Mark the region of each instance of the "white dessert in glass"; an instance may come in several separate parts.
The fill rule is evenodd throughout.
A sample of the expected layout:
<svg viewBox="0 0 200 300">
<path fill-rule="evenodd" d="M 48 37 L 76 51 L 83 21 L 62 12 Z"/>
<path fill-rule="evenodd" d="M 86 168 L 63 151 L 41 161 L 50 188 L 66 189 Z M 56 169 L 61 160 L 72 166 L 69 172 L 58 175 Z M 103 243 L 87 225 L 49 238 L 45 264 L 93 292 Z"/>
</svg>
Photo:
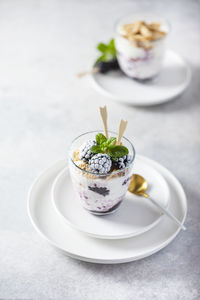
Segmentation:
<svg viewBox="0 0 200 300">
<path fill-rule="evenodd" d="M 123 18 L 117 23 L 116 28 L 115 44 L 117 52 L 117 57 L 121 70 L 128 76 L 132 78 L 142 80 L 151 78 L 158 74 L 162 67 L 163 58 L 165 53 L 166 43 L 166 37 L 169 30 L 169 25 L 165 20 L 150 14 L 137 14 L 135 15 L 131 15 Z"/>
<path fill-rule="evenodd" d="M 99 161 L 102 165 L 101 169 L 103 171 L 99 173 L 96 172 L 94 166 L 99 167 L 95 163 L 96 158 L 93 165 L 92 157 L 91 156 L 88 164 L 88 159 L 92 152 L 84 152 L 80 149 L 84 149 L 85 145 L 89 140 L 89 145 L 95 144 L 95 137 L 100 131 L 92 131 L 79 136 L 72 143 L 69 158 L 69 166 L 72 182 L 75 190 L 84 208 L 93 214 L 102 215 L 108 214 L 115 211 L 119 206 L 123 200 L 127 191 L 130 182 L 132 171 L 133 163 L 135 156 L 135 151 L 131 142 L 123 136 L 121 142 L 128 150 L 129 154 L 125 157 L 121 159 L 123 161 L 121 165 L 121 169 L 117 168 L 116 165 L 122 162 L 116 162 L 112 161 L 112 166 L 107 163 L 107 158 L 110 163 L 110 159 L 107 154 L 97 153 L 97 159 L 99 156 Z M 117 133 L 109 132 L 109 136 L 117 137 Z M 87 162 L 85 162 L 81 153 L 84 153 L 84 158 L 86 158 Z M 106 171 L 110 168 L 109 172 Z"/>
</svg>

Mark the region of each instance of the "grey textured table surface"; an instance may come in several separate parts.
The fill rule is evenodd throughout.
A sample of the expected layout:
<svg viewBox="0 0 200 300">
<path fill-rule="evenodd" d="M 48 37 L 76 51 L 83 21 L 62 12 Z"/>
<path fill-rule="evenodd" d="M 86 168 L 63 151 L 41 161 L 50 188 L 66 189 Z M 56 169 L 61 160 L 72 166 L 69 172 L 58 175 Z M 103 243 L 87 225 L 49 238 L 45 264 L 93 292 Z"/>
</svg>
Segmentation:
<svg viewBox="0 0 200 300">
<path fill-rule="evenodd" d="M 200 101 L 199 97 L 200 53 L 200 1 L 130 1 L 126 0 L 96 1 L 89 0 L 63 1 L 58 0 L 46 1 L 0 0 L 0 7 L 0 190 L 0 298 L 7 299 L 123 299 L 200 299 L 200 210 L 199 205 L 200 191 Z M 57 160 L 65 157 L 68 143 L 75 136 L 84 131 L 98 128 L 102 125 L 97 117 L 97 106 L 107 104 L 109 112 L 110 128 L 116 130 L 120 116 L 130 121 L 126 134 L 134 141 L 137 152 L 156 160 L 171 170 L 179 179 L 183 185 L 187 195 L 189 209 L 186 223 L 188 230 L 181 233 L 169 246 L 153 256 L 136 262 L 120 265 L 95 265 L 74 260 L 60 254 L 37 235 L 29 222 L 26 210 L 27 193 L 30 185 L 39 172 Z M 148 108 L 136 108 L 115 103 L 96 93 L 91 87 L 89 79 L 78 80 L 75 76 L 77 72 L 87 69 L 96 55 L 95 46 L 99 40 L 108 40 L 113 34 L 113 22 L 121 16 L 136 10 L 151 10 L 166 16 L 172 24 L 172 31 L 169 40 L 169 46 L 187 59 L 192 69 L 193 77 L 190 86 L 182 96 L 169 104 Z"/>
</svg>

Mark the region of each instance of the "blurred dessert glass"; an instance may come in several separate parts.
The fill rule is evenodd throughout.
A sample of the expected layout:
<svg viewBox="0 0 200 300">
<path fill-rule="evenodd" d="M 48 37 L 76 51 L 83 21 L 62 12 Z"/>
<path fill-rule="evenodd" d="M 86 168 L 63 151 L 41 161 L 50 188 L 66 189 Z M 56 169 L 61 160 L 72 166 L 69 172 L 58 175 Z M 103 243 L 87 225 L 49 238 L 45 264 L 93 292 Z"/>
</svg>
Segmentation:
<svg viewBox="0 0 200 300">
<path fill-rule="evenodd" d="M 169 25 L 167 21 L 163 19 L 153 15 L 149 14 L 137 14 L 133 15 L 130 15 L 123 18 L 117 23 L 116 28 L 115 44 L 117 52 L 117 57 L 121 70 L 128 76 L 132 78 L 142 80 L 149 79 L 153 77 L 158 74 L 161 69 L 166 47 L 166 37 L 169 31 Z"/>
</svg>

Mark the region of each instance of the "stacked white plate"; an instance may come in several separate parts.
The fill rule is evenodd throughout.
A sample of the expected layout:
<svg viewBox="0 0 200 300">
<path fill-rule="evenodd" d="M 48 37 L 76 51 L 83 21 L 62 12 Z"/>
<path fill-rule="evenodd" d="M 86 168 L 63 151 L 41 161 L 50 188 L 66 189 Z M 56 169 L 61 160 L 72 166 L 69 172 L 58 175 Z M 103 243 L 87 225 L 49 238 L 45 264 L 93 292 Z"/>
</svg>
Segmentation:
<svg viewBox="0 0 200 300">
<path fill-rule="evenodd" d="M 158 251 L 168 245 L 176 236 L 180 230 L 174 222 L 166 216 L 160 213 L 158 209 L 147 199 L 132 194 L 128 192 L 126 198 L 116 212 L 112 214 L 104 216 L 96 216 L 89 213 L 83 209 L 78 199 L 73 190 L 66 161 L 63 160 L 56 163 L 40 175 L 33 184 L 30 190 L 28 200 L 28 212 L 32 223 L 37 232 L 52 245 L 70 256 L 81 260 L 98 263 L 121 263 L 140 259 L 148 256 Z M 145 177 L 149 184 L 149 193 L 155 200 L 159 202 L 171 211 L 183 224 L 185 220 L 187 211 L 187 203 L 184 191 L 181 185 L 171 172 L 159 164 L 145 157 L 137 155 L 134 166 L 134 173 L 140 174 Z"/>
</svg>

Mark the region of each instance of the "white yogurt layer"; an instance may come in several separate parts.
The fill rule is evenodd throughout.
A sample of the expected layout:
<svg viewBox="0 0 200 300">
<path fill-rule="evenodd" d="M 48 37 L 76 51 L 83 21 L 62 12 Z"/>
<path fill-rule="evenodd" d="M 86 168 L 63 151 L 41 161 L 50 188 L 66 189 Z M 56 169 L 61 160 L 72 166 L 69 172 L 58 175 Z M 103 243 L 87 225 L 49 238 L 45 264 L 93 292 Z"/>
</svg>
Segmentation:
<svg viewBox="0 0 200 300">
<path fill-rule="evenodd" d="M 127 191 L 130 180 L 130 174 L 131 168 L 126 169 L 123 176 L 110 177 L 108 176 L 102 177 L 90 178 L 85 174 L 75 167 L 74 165 L 70 164 L 70 171 L 73 184 L 76 192 L 80 198 L 83 206 L 88 210 L 94 213 L 105 213 L 114 210 L 123 199 Z"/>
<path fill-rule="evenodd" d="M 152 41 L 152 49 L 146 49 L 139 47 L 137 47 L 127 39 L 122 36 L 118 34 L 115 39 L 115 43 L 117 52 L 117 57 L 120 67 L 124 73 L 128 76 L 133 78 L 144 79 L 149 78 L 155 76 L 159 72 L 161 68 L 165 50 L 165 39 L 163 38 L 156 41 Z"/>
</svg>

